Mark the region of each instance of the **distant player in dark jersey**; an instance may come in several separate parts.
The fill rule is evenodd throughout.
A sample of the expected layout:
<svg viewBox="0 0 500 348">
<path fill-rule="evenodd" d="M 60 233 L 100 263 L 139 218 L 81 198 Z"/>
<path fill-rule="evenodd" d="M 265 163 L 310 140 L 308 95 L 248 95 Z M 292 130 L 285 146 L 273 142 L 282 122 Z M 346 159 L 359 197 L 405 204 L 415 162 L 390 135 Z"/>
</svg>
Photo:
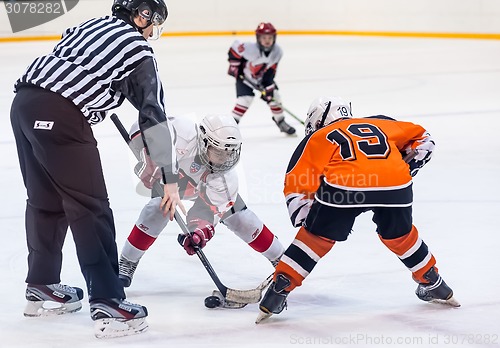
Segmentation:
<svg viewBox="0 0 500 348">
<path fill-rule="evenodd" d="M 374 116 L 363 118 L 352 118 L 349 104 L 338 97 L 323 97 L 312 102 L 306 120 L 306 136 L 296 149 L 291 159 L 286 173 L 284 193 L 293 225 L 300 228 L 292 244 L 288 247 L 277 266 L 273 282 L 261 302 L 258 322 L 283 310 L 288 294 L 307 277 L 321 258 L 338 242 L 345 241 L 351 232 L 356 217 L 367 211 L 373 212 L 373 220 L 377 227 L 377 232 L 382 243 L 397 256 L 412 273 L 412 277 L 418 284 L 416 294 L 422 301 L 443 302 L 453 306 L 460 306 L 453 297 L 453 293 L 438 273 L 434 257 L 412 223 L 412 177 L 430 160 L 434 146 L 434 142 L 428 132 L 420 126 L 409 122 L 398 121 L 385 116 Z M 415 155 L 413 159 L 403 159 L 407 154 Z"/>
<path fill-rule="evenodd" d="M 260 96 L 269 106 L 271 110 L 273 120 L 279 128 L 281 132 L 291 135 L 295 134 L 296 130 L 285 121 L 280 97 L 277 86 L 274 79 L 276 74 L 278 64 L 281 59 L 283 54 L 282 50 L 276 43 L 276 30 L 271 23 L 260 23 L 255 31 L 256 35 L 256 42 L 245 42 L 235 41 L 232 45 L 228 53 L 229 67 L 228 74 L 236 78 L 236 93 L 237 97 L 236 104 L 232 112 L 233 117 L 239 123 L 251 104 L 255 95 L 254 90 L 256 87 L 263 91 Z"/>
</svg>

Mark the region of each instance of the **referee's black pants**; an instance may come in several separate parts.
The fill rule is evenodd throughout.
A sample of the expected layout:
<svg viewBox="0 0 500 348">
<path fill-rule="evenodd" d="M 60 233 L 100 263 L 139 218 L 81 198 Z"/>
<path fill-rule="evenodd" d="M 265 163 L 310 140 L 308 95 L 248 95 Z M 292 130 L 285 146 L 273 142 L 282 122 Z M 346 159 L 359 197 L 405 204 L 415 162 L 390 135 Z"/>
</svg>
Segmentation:
<svg viewBox="0 0 500 348">
<path fill-rule="evenodd" d="M 125 298 L 122 284 L 118 277 L 118 260 L 113 216 L 110 208 L 96 141 L 89 125 L 83 115 L 72 102 L 55 93 L 36 87 L 22 87 L 18 92 L 13 102 L 11 110 L 11 120 L 16 142 L 20 165 L 28 196 L 26 210 L 25 223 L 28 251 L 28 271 L 26 282 L 36 284 L 48 284 L 59 283 L 62 263 L 62 249 L 68 225 L 71 229 L 76 248 L 78 260 L 87 285 L 89 300 L 100 298 Z"/>
</svg>

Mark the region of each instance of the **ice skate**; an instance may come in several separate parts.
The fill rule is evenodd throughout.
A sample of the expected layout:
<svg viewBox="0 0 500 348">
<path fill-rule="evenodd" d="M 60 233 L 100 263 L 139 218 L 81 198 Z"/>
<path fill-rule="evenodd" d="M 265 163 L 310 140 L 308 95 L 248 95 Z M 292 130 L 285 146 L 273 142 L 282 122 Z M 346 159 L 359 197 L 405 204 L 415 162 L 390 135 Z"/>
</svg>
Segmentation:
<svg viewBox="0 0 500 348">
<path fill-rule="evenodd" d="M 276 124 L 280 130 L 282 132 L 287 134 L 288 135 L 295 135 L 296 131 L 294 127 L 290 126 L 284 119 L 277 120 L 273 118 L 273 120 Z"/>
<path fill-rule="evenodd" d="M 433 266 L 425 275 L 424 273 L 424 278 L 430 282 L 428 283 L 419 283 L 419 284 L 415 292 L 418 298 L 424 301 L 429 302 L 436 303 L 445 304 L 449 305 L 453 307 L 460 307 L 460 303 L 453 297 L 453 292 L 452 290 L 435 270 Z"/>
<path fill-rule="evenodd" d="M 138 264 L 138 260 L 137 262 L 131 261 L 127 259 L 122 255 L 119 260 L 119 277 L 122 282 L 124 287 L 129 287 L 131 284 L 132 279 Z"/>
<path fill-rule="evenodd" d="M 273 314 L 278 314 L 282 312 L 286 308 L 287 304 L 286 299 L 289 293 L 289 292 L 284 290 L 290 285 L 290 280 L 283 275 L 278 273 L 276 281 L 271 284 L 259 306 L 260 312 L 255 322 L 257 324 L 264 320 L 268 318 Z"/>
<path fill-rule="evenodd" d="M 131 303 L 125 300 L 115 299 L 98 299 L 90 302 L 90 307 L 91 317 L 94 321 L 95 336 L 98 338 L 112 338 L 132 335 L 141 333 L 147 330 L 148 326 L 146 319 L 148 312 L 146 307 L 141 305 Z"/>
<path fill-rule="evenodd" d="M 28 302 L 24 311 L 24 316 L 31 317 L 49 316 L 65 314 L 75 312 L 81 309 L 82 305 L 80 301 L 83 297 L 83 290 L 79 288 L 60 284 L 42 285 L 28 284 L 26 291 L 26 298 Z"/>
</svg>

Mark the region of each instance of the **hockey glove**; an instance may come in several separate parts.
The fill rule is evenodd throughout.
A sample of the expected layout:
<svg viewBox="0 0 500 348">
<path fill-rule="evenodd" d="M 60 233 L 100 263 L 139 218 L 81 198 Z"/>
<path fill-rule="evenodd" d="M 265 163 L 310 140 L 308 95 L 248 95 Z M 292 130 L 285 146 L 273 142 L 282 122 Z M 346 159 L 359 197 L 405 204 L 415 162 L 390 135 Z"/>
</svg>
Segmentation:
<svg viewBox="0 0 500 348">
<path fill-rule="evenodd" d="M 239 75 L 240 63 L 241 65 L 240 61 L 229 61 L 230 65 L 228 71 L 228 75 L 238 78 Z"/>
<path fill-rule="evenodd" d="M 271 84 L 263 89 L 262 93 L 261 98 L 262 99 L 268 103 L 272 101 L 274 96 L 275 84 Z"/>
<path fill-rule="evenodd" d="M 139 162 L 135 165 L 134 171 L 141 180 L 143 182 L 144 186 L 150 189 L 152 188 L 154 183 L 161 178 L 161 171 L 159 167 L 155 164 L 147 153 L 145 148 L 141 149 Z"/>
<path fill-rule="evenodd" d="M 183 234 L 179 234 L 178 239 L 179 244 L 184 248 L 189 255 L 195 254 L 197 248 L 201 249 L 206 246 L 206 243 L 212 238 L 215 233 L 214 226 L 209 222 L 205 220 L 197 219 L 193 219 L 188 224 L 188 230 L 192 231 L 189 235 Z"/>
<path fill-rule="evenodd" d="M 435 143 L 429 133 L 425 133 L 423 139 L 415 142 L 411 147 L 406 150 L 408 153 L 412 151 L 416 151 L 417 153 L 416 155 L 408 164 L 410 168 L 410 173 L 413 178 L 423 166 L 430 161 L 435 145 Z"/>
</svg>

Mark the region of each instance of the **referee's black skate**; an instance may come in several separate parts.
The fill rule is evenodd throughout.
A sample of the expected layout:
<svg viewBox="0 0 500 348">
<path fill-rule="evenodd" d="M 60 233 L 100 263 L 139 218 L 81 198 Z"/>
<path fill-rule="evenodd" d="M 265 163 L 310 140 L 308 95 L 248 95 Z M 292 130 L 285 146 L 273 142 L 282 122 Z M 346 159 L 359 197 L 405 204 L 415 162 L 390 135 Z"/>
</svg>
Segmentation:
<svg viewBox="0 0 500 348">
<path fill-rule="evenodd" d="M 255 322 L 257 324 L 264 320 L 268 318 L 273 314 L 279 314 L 288 306 L 286 301 L 289 291 L 284 291 L 291 283 L 289 279 L 282 274 L 278 274 L 276 279 L 277 280 L 271 283 L 271 284 L 259 305 L 260 312 Z"/>
<path fill-rule="evenodd" d="M 122 299 L 97 299 L 90 302 L 90 307 L 91 317 L 94 321 L 94 329 L 96 338 L 112 338 L 132 335 L 141 333 L 147 330 L 148 326 L 146 319 L 148 312 L 146 307 L 138 304 L 134 304 Z"/>
<path fill-rule="evenodd" d="M 280 130 L 280 131 L 289 135 L 294 135 L 296 132 L 295 128 L 289 125 L 283 118 L 279 120 L 277 120 L 273 117 L 272 119 L 276 124 Z"/>
<path fill-rule="evenodd" d="M 80 301 L 83 297 L 83 291 L 81 288 L 60 284 L 40 285 L 32 284 L 28 284 L 26 290 L 26 298 L 28 302 L 24 311 L 24 316 L 30 317 L 34 317 L 58 315 L 70 313 L 78 311 L 83 307 Z"/>
<path fill-rule="evenodd" d="M 423 277 L 429 282 L 427 283 L 419 283 L 415 292 L 418 298 L 424 301 L 429 302 L 435 303 L 446 304 L 455 307 L 460 307 L 460 303 L 453 297 L 453 292 L 452 290 L 435 270 L 433 266 L 430 270 L 425 273 Z"/>
</svg>

